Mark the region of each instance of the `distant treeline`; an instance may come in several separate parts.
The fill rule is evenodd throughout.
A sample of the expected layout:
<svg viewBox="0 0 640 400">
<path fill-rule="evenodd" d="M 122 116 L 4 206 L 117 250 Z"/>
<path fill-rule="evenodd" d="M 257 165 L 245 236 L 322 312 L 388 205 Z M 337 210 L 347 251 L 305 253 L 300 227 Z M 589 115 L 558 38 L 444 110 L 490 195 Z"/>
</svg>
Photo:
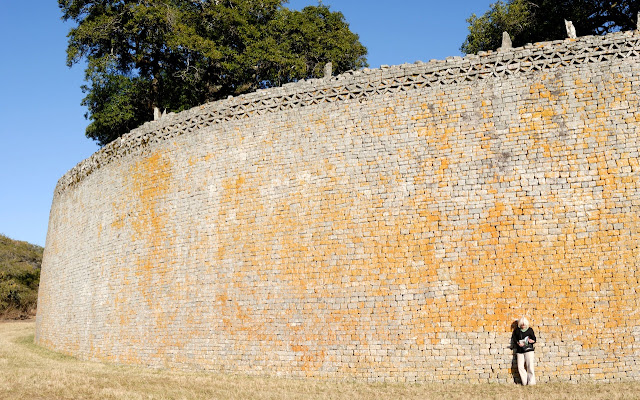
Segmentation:
<svg viewBox="0 0 640 400">
<path fill-rule="evenodd" d="M 25 242 L 13 240 L 0 234 L 0 319 L 21 319 L 30 317 L 35 315 L 43 251 L 42 247 Z"/>
</svg>

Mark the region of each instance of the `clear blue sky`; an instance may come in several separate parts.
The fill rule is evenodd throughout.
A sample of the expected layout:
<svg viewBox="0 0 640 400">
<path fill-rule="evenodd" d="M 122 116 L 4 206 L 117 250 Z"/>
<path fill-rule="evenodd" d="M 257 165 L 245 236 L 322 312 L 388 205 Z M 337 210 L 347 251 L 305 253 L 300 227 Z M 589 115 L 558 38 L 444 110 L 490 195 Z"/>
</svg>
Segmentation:
<svg viewBox="0 0 640 400">
<path fill-rule="evenodd" d="M 79 162 L 88 157 L 99 148 L 83 135 L 87 122 L 84 117 L 86 109 L 79 104 L 84 96 L 80 88 L 84 77 L 83 65 L 68 68 L 65 63 L 66 35 L 71 26 L 61 21 L 56 0 L 0 0 L 0 34 L 3 44 L 1 52 L 0 75 L 0 233 L 13 238 L 44 246 L 53 192 L 58 179 Z M 460 55 L 459 49 L 467 33 L 466 19 L 473 13 L 483 14 L 495 0 L 457 0 L 447 1 L 413 0 L 385 1 L 379 0 L 324 0 L 323 4 L 343 13 L 352 31 L 360 35 L 360 40 L 368 49 L 369 67 L 376 68 L 383 64 L 393 65 Z M 308 5 L 317 5 L 316 0 L 291 0 L 288 7 L 298 9 Z"/>
</svg>

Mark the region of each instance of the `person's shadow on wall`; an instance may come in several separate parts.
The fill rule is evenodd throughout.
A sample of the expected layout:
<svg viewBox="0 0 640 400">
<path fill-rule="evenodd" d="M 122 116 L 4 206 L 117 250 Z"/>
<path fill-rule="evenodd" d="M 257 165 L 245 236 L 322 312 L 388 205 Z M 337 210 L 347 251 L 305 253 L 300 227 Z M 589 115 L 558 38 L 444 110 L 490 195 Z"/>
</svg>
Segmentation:
<svg viewBox="0 0 640 400">
<path fill-rule="evenodd" d="M 521 379 L 518 371 L 517 360 L 517 351 L 516 353 L 517 343 L 513 339 L 513 334 L 510 337 L 510 348 L 512 351 L 512 361 L 510 370 L 513 377 L 514 383 L 521 384 Z M 516 320 L 511 323 L 511 332 L 518 328 L 518 321 Z"/>
</svg>

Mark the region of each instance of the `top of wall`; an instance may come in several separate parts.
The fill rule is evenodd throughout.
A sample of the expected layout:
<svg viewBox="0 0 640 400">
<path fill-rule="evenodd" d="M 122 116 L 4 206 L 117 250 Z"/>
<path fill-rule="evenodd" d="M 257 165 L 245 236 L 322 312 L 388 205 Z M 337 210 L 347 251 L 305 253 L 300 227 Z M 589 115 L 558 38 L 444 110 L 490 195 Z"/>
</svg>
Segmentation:
<svg viewBox="0 0 640 400">
<path fill-rule="evenodd" d="M 613 33 L 603 36 L 591 36 L 532 44 L 504 51 L 491 51 L 463 57 L 449 57 L 444 60 L 433 60 L 427 63 L 420 62 L 376 69 L 353 70 L 331 78 L 311 79 L 209 103 L 176 114 L 172 113 L 156 121 L 148 122 L 105 146 L 70 170 L 59 180 L 54 194 L 60 194 L 103 166 L 130 153 L 141 150 L 152 144 L 195 131 L 218 123 L 317 104 L 334 102 L 351 99 L 360 99 L 379 94 L 390 94 L 427 87 L 434 87 L 536 72 L 571 65 L 596 63 L 615 59 L 636 58 L 640 55 L 640 33 L 635 31 Z"/>
</svg>

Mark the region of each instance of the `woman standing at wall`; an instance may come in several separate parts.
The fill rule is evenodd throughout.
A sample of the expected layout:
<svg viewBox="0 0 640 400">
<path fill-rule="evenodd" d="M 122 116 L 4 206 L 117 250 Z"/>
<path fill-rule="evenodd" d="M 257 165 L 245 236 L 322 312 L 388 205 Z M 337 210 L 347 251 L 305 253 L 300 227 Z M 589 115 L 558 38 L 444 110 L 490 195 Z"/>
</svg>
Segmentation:
<svg viewBox="0 0 640 400">
<path fill-rule="evenodd" d="M 512 341 L 515 345 L 516 351 L 518 370 L 523 385 L 535 385 L 536 383 L 534 368 L 535 367 L 534 348 L 533 344 L 537 341 L 533 330 L 529 325 L 529 321 L 524 316 L 518 320 L 518 327 L 515 328 L 512 335 Z"/>
</svg>

